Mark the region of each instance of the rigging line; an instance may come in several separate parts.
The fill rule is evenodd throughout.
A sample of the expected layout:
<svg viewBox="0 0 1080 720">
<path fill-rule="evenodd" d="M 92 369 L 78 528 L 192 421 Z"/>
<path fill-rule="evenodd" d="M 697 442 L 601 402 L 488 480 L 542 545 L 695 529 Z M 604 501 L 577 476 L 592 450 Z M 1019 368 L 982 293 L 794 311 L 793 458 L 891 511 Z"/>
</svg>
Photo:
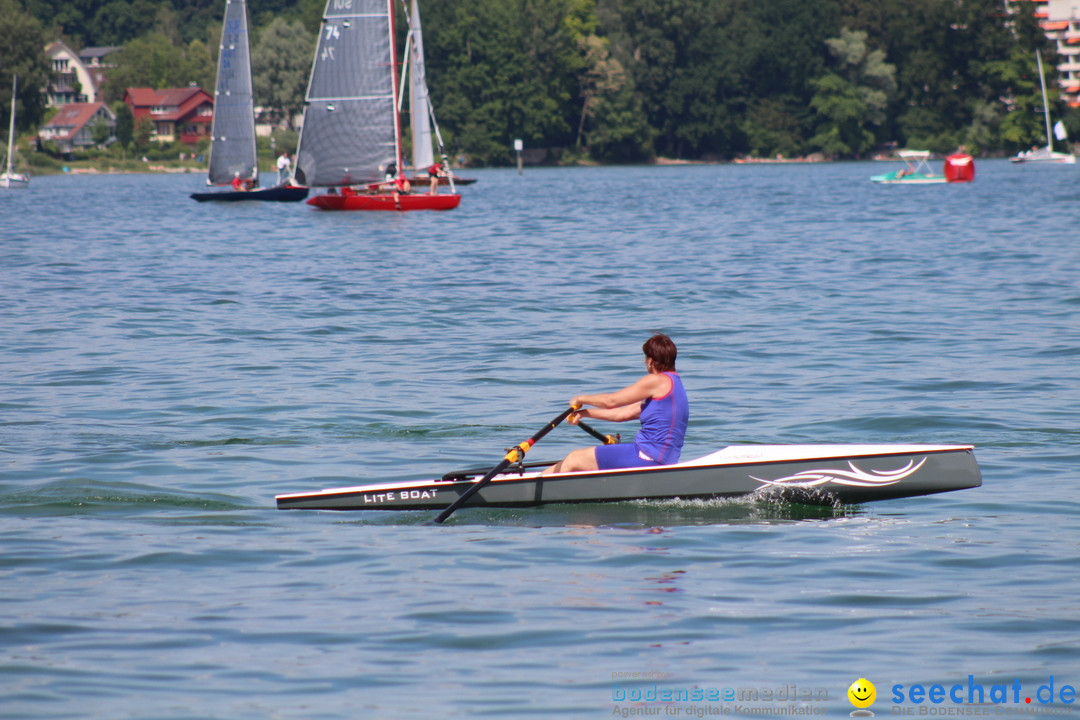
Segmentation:
<svg viewBox="0 0 1080 720">
<path fill-rule="evenodd" d="M 402 112 L 403 108 L 406 80 L 410 69 L 415 73 L 415 67 L 410 67 L 409 60 L 412 42 L 412 33 L 411 28 L 407 36 L 402 65 L 401 76 L 396 105 L 396 109 L 398 113 Z"/>
</svg>

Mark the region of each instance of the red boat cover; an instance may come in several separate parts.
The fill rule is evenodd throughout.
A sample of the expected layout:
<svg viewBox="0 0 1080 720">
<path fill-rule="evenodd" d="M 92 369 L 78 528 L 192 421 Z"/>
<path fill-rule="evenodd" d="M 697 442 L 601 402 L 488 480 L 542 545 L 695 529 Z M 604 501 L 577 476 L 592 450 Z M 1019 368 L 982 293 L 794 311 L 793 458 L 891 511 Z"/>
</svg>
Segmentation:
<svg viewBox="0 0 1080 720">
<path fill-rule="evenodd" d="M 966 153 L 956 153 L 947 157 L 945 161 L 944 170 L 945 177 L 948 182 L 970 182 L 974 180 L 975 174 L 975 167 L 974 158 L 970 155 Z"/>
</svg>

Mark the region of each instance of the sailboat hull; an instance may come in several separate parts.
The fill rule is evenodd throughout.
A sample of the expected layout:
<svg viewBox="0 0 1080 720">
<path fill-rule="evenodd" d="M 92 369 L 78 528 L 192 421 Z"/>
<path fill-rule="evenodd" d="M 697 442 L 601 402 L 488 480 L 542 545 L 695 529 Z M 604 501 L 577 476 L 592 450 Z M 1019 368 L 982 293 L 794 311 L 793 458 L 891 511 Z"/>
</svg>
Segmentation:
<svg viewBox="0 0 1080 720">
<path fill-rule="evenodd" d="M 1015 163 L 1050 164 L 1076 164 L 1076 157 L 1075 155 L 1042 149 L 1035 151 L 1029 151 L 1010 158 L 1010 162 Z"/>
<path fill-rule="evenodd" d="M 417 175 L 409 178 L 411 183 L 414 187 L 427 187 L 430 183 L 430 176 L 424 175 Z M 455 185 L 471 185 L 477 182 L 477 178 L 470 178 L 460 177 L 455 175 L 453 181 Z M 445 187 L 450 185 L 450 178 L 446 177 L 439 177 L 439 186 Z"/>
<path fill-rule="evenodd" d="M 345 193 L 318 195 L 307 200 L 308 204 L 323 210 L 397 211 L 430 210 L 452 210 L 460 204 L 461 196 L 457 194 L 417 195 L 401 195 L 396 202 L 392 195 L 380 194 L 362 194 Z"/>
<path fill-rule="evenodd" d="M 16 173 L 9 175 L 5 173 L 0 175 L 0 188 L 9 189 L 28 188 L 30 180 L 29 176 Z"/>
<path fill-rule="evenodd" d="M 290 185 L 280 185 L 273 187 L 248 191 L 222 191 L 191 194 L 191 198 L 200 202 L 211 201 L 222 201 L 226 202 L 249 201 L 298 202 L 306 198 L 310 188 Z"/>
</svg>

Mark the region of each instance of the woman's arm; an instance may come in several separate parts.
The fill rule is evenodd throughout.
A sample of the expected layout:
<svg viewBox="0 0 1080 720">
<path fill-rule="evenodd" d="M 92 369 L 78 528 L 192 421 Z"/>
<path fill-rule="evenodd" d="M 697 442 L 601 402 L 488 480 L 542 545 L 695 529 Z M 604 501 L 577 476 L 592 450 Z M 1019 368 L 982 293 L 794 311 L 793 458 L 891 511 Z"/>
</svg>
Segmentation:
<svg viewBox="0 0 1080 720">
<path fill-rule="evenodd" d="M 589 418 L 603 420 L 613 422 L 623 422 L 640 417 L 641 407 L 640 402 L 617 408 L 607 409 L 589 408 L 585 408 L 569 416 L 568 421 L 576 425 L 580 419 Z"/>
<path fill-rule="evenodd" d="M 615 392 L 590 395 L 578 395 L 571 399 L 571 405 L 589 405 L 599 409 L 584 411 L 582 416 L 619 422 L 637 418 L 640 413 L 640 402 L 648 398 L 662 397 L 670 391 L 671 379 L 663 373 L 651 373 L 640 378 L 633 384 Z"/>
</svg>

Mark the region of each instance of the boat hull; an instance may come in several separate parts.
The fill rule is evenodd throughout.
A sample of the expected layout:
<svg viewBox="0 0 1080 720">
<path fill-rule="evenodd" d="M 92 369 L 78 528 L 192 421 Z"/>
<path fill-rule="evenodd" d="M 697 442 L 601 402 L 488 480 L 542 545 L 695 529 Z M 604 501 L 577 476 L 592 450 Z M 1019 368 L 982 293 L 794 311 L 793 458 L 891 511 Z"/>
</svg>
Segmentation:
<svg viewBox="0 0 1080 720">
<path fill-rule="evenodd" d="M 919 174 L 897 177 L 895 172 L 889 174 L 870 177 L 872 182 L 882 184 L 939 184 L 946 183 L 947 179 L 943 176 L 928 176 Z"/>
<path fill-rule="evenodd" d="M 310 188 L 290 185 L 280 185 L 273 187 L 248 191 L 222 191 L 191 194 L 191 198 L 201 202 L 212 201 L 227 202 L 250 201 L 298 202 L 306 198 Z"/>
<path fill-rule="evenodd" d="M 1034 155 L 1021 155 L 1010 158 L 1010 162 L 1018 164 L 1076 164 L 1076 155 L 1053 152 L 1048 154 Z"/>
<path fill-rule="evenodd" d="M 17 173 L 8 174 L 4 173 L 0 175 L 0 188 L 11 189 L 28 188 L 30 181 L 29 176 Z"/>
<path fill-rule="evenodd" d="M 811 504 L 846 504 L 918 496 L 981 486 L 981 474 L 971 446 L 733 446 L 702 458 L 677 465 L 539 476 L 538 471 L 500 474 L 465 503 L 466 507 L 523 507 L 557 503 L 595 503 L 640 500 L 712 499 L 763 494 Z M 313 492 L 280 495 L 276 497 L 278 509 L 376 510 L 438 510 L 447 507 L 479 480 L 483 469 L 447 475 L 444 479 L 345 487 Z"/>
<path fill-rule="evenodd" d="M 414 188 L 424 188 L 430 186 L 430 176 L 424 175 L 417 175 L 410 178 L 410 182 Z M 463 186 L 477 183 L 477 178 L 469 178 L 454 176 L 453 181 L 454 185 L 461 185 Z M 439 186 L 445 187 L 450 185 L 450 178 L 443 176 L 439 178 Z"/>
<path fill-rule="evenodd" d="M 392 195 L 378 194 L 342 193 L 344 194 L 323 194 L 308 199 L 307 203 L 317 208 L 325 210 L 393 211 L 434 210 L 452 210 L 460 204 L 461 196 L 457 194 L 418 194 L 400 195 L 396 202 Z"/>
</svg>

